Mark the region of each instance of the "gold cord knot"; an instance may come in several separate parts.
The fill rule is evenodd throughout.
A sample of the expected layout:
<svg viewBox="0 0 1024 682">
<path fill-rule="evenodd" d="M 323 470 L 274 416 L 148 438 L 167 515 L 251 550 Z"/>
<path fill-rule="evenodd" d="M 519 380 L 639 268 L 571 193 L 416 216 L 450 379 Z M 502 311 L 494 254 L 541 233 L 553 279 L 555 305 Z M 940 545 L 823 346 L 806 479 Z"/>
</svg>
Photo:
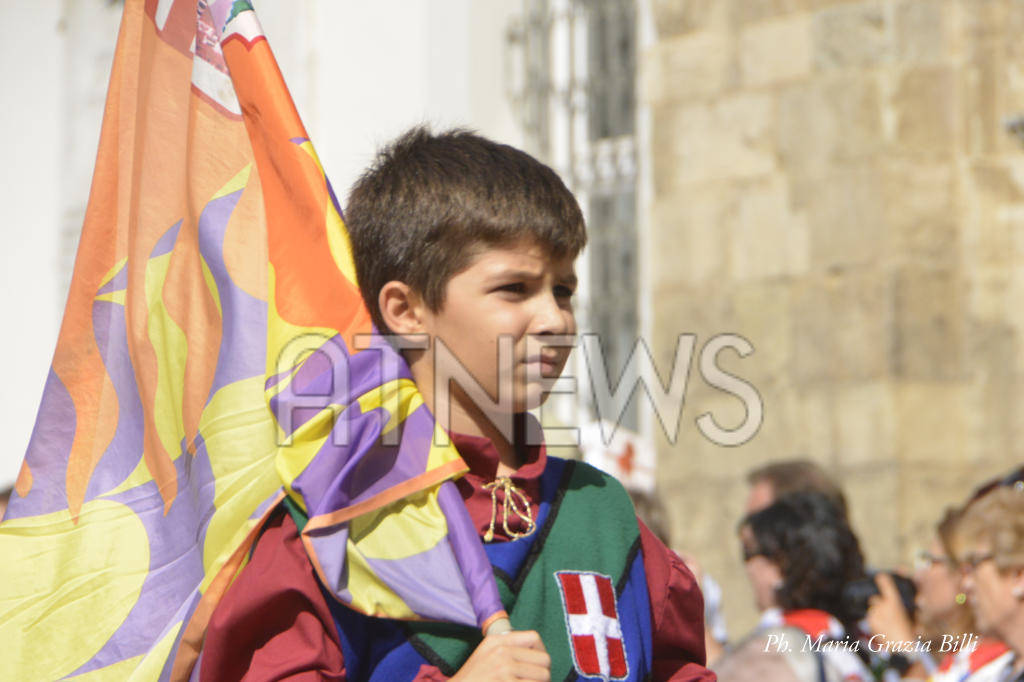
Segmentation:
<svg viewBox="0 0 1024 682">
<path fill-rule="evenodd" d="M 497 513 L 497 491 L 500 489 L 504 491 L 503 502 L 503 527 L 507 536 L 513 539 L 529 536 L 536 528 L 529 500 L 523 492 L 513 484 L 511 478 L 506 476 L 500 476 L 493 481 L 482 486 L 486 490 L 490 491 L 492 503 L 492 511 L 490 525 L 484 536 L 484 541 L 489 542 L 493 540 Z M 520 532 L 511 530 L 508 525 L 509 514 L 514 514 L 527 525 L 526 531 Z M 520 507 L 517 503 L 516 496 L 525 508 Z"/>
</svg>

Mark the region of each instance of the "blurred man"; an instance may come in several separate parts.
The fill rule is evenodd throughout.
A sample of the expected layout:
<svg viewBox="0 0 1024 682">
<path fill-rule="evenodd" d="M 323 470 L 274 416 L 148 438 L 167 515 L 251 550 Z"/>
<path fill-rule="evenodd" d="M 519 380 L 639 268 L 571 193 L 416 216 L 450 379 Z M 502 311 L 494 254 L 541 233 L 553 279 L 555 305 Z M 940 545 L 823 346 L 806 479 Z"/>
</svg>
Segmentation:
<svg viewBox="0 0 1024 682">
<path fill-rule="evenodd" d="M 770 506 L 775 500 L 784 495 L 796 492 L 818 492 L 826 496 L 844 516 L 848 516 L 846 500 L 841 490 L 817 463 L 807 459 L 795 459 L 769 463 L 750 472 L 746 478 L 750 486 L 745 512 L 750 514 Z"/>
</svg>

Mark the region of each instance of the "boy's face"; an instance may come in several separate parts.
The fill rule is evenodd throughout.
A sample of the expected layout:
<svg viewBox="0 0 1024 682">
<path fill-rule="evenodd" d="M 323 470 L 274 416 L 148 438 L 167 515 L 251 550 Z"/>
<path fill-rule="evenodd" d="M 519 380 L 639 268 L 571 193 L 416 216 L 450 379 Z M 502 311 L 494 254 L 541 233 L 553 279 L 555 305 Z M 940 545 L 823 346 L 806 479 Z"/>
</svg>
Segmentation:
<svg viewBox="0 0 1024 682">
<path fill-rule="evenodd" d="M 449 280 L 443 305 L 437 313 L 424 308 L 421 323 L 436 345 L 439 339 L 494 400 L 498 400 L 500 383 L 511 384 L 515 413 L 541 405 L 546 397 L 543 378 L 550 380 L 559 376 L 572 348 L 544 345 L 556 336 L 574 335 L 577 329 L 571 300 L 577 284 L 572 257 L 553 259 L 546 249 L 528 240 L 511 246 L 486 248 L 474 258 L 470 265 Z M 499 377 L 499 340 L 507 336 L 511 344 L 511 373 Z M 455 387 L 451 395 L 455 402 L 469 400 L 464 392 Z"/>
</svg>

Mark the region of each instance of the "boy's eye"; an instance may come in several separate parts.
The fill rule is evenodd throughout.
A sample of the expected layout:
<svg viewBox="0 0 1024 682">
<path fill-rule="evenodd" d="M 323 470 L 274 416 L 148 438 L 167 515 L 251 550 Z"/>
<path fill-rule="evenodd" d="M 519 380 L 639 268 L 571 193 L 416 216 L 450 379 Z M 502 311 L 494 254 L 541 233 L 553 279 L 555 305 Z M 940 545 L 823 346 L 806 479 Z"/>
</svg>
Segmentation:
<svg viewBox="0 0 1024 682">
<path fill-rule="evenodd" d="M 498 287 L 498 291 L 505 291 L 515 293 L 524 293 L 526 290 L 525 284 L 521 282 L 516 282 L 503 285 Z"/>
<path fill-rule="evenodd" d="M 574 290 L 569 287 L 560 285 L 555 287 L 554 291 L 556 298 L 571 298 L 574 294 Z"/>
</svg>

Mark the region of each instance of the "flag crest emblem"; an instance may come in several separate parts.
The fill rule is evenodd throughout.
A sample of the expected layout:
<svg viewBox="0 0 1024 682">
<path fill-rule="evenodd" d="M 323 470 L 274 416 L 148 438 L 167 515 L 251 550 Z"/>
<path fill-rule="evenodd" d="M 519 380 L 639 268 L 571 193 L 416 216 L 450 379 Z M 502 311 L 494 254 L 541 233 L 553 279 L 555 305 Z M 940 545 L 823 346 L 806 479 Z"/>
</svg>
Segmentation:
<svg viewBox="0 0 1024 682">
<path fill-rule="evenodd" d="M 566 621 L 567 633 L 576 671 L 583 677 L 594 677 L 604 680 L 620 680 L 628 677 L 628 669 L 621 625 L 619 620 L 614 585 L 608 576 L 592 572 L 558 571 L 555 575 L 560 591 Z"/>
</svg>

